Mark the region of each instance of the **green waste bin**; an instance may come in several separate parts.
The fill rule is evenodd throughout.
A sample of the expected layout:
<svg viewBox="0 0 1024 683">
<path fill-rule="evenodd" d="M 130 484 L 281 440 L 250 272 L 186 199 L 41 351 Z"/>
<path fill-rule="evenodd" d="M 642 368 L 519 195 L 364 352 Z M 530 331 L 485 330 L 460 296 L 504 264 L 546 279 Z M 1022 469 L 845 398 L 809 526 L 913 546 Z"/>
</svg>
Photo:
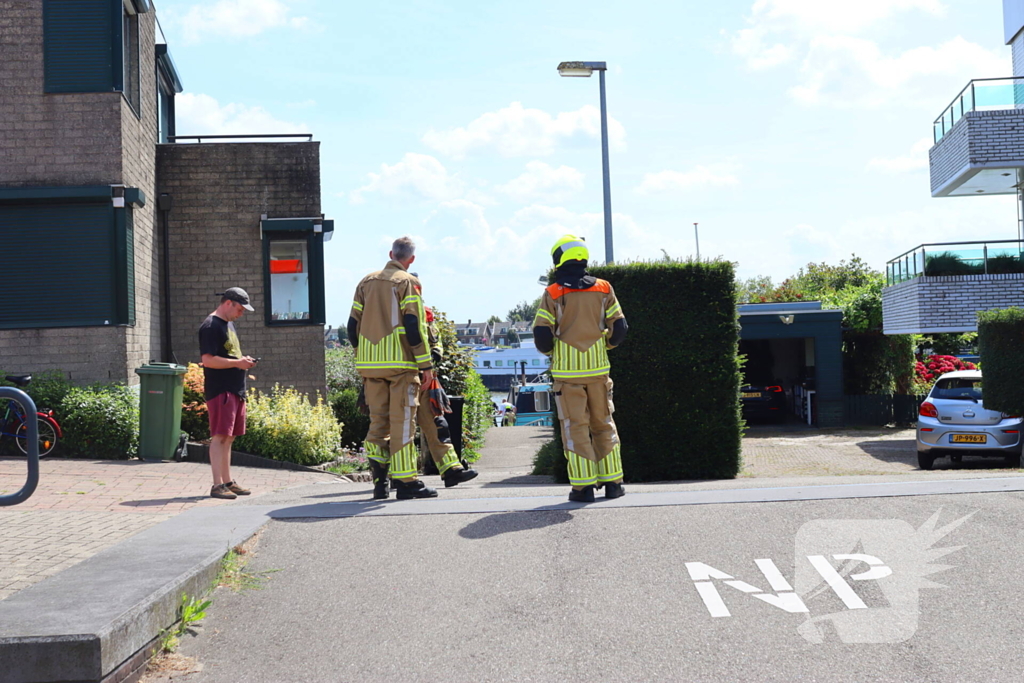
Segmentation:
<svg viewBox="0 0 1024 683">
<path fill-rule="evenodd" d="M 169 363 L 161 363 L 151 362 L 135 370 L 141 379 L 140 398 L 140 413 L 139 458 L 143 460 L 158 461 L 172 460 L 179 445 L 181 434 L 180 428 L 183 392 L 183 377 L 187 370 L 186 366 Z"/>
</svg>

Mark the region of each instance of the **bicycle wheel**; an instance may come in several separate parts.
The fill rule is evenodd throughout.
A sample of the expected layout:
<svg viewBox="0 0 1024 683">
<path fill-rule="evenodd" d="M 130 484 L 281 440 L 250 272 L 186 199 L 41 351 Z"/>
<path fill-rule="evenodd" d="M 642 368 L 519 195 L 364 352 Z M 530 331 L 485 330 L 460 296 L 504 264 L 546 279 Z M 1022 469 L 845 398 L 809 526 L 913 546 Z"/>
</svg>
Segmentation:
<svg viewBox="0 0 1024 683">
<path fill-rule="evenodd" d="M 44 457 L 50 453 L 55 447 L 57 443 L 57 437 L 56 432 L 52 425 L 47 421 L 37 417 L 38 431 L 38 451 L 40 457 Z M 27 435 L 27 423 L 22 423 L 19 427 L 16 434 L 16 441 L 19 448 L 26 456 L 28 452 Z"/>
</svg>

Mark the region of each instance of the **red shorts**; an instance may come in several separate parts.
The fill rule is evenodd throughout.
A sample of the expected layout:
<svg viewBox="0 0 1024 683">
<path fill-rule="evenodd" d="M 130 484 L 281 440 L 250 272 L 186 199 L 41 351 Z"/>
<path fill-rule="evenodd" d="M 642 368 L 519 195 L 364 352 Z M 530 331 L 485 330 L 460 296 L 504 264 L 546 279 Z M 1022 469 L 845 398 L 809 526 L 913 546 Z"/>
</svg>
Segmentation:
<svg viewBox="0 0 1024 683">
<path fill-rule="evenodd" d="M 210 429 L 211 436 L 221 435 L 230 436 L 238 436 L 245 433 L 246 413 L 246 401 L 232 392 L 224 392 L 207 401 Z"/>
</svg>

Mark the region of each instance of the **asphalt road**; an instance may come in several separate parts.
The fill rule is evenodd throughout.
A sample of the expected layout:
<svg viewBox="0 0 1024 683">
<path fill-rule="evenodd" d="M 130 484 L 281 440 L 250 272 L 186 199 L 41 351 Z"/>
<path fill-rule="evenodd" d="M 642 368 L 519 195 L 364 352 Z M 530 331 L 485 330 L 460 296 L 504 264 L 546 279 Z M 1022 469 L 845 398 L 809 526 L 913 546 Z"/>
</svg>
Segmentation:
<svg viewBox="0 0 1024 683">
<path fill-rule="evenodd" d="M 1020 558 L 1024 552 L 1024 493 L 1002 493 L 649 507 L 277 520 L 269 522 L 249 567 L 254 572 L 272 570 L 262 589 L 235 594 L 220 588 L 199 635 L 184 639 L 180 652 L 201 662 L 202 671 L 182 679 L 192 682 L 393 681 L 1021 681 L 1024 661 Z"/>
</svg>

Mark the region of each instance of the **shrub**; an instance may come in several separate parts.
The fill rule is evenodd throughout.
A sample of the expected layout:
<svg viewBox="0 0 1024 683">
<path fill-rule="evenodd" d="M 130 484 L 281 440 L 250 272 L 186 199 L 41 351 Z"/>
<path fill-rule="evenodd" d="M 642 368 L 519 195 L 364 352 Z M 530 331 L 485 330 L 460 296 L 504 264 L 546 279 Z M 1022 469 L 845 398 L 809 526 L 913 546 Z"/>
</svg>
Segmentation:
<svg viewBox="0 0 1024 683">
<path fill-rule="evenodd" d="M 733 265 L 728 262 L 721 260 L 619 264 L 595 267 L 590 272 L 613 283 L 631 330 L 623 346 L 610 352 L 617 425 L 622 444 L 622 457 L 626 479 L 637 481 L 735 477 L 740 467 L 741 424 L 739 394 L 738 325 Z"/>
<path fill-rule="evenodd" d="M 462 424 L 463 437 L 462 458 L 471 463 L 479 460 L 486 430 L 493 424 L 492 414 L 493 408 L 489 392 L 478 373 L 474 370 L 466 375 Z"/>
<path fill-rule="evenodd" d="M 184 376 L 181 427 L 182 431 L 187 432 L 193 441 L 200 441 L 210 438 L 208 412 L 205 400 L 204 389 L 204 370 L 199 364 L 189 363 L 188 368 Z"/>
<path fill-rule="evenodd" d="M 350 345 L 326 350 L 325 355 L 326 382 L 329 395 L 347 389 L 354 389 L 358 391 L 362 385 L 362 379 L 355 367 L 355 351 Z"/>
<path fill-rule="evenodd" d="M 945 355 L 931 355 L 916 362 L 914 382 L 916 393 L 926 393 L 930 388 L 932 383 L 944 373 L 962 370 L 976 369 L 975 364 L 963 361 L 955 356 Z"/>
<path fill-rule="evenodd" d="M 542 475 L 557 476 L 556 471 L 559 467 L 560 462 L 563 463 L 566 461 L 561 444 L 560 439 L 553 439 L 543 445 L 534 457 L 532 475 Z M 568 481 L 567 478 L 561 480 L 563 483 Z M 565 470 L 564 464 L 560 469 Z"/>
<path fill-rule="evenodd" d="M 974 274 L 984 273 L 984 265 L 965 262 L 956 253 L 947 251 L 932 255 L 927 255 L 926 259 L 925 272 L 926 276 L 940 276 Z"/>
<path fill-rule="evenodd" d="M 305 465 L 319 464 L 333 459 L 337 454 L 340 444 L 342 427 L 335 418 L 331 409 L 318 394 L 316 403 L 311 403 L 305 396 L 292 388 L 283 389 L 276 384 L 268 395 L 255 390 L 249 390 L 247 397 L 247 418 L 246 433 L 234 439 L 234 447 L 241 451 L 277 460 L 287 461 Z"/>
<path fill-rule="evenodd" d="M 1015 307 L 1007 309 L 978 312 L 980 357 L 984 370 L 984 403 L 986 408 L 1016 415 L 1024 414 L 1024 386 L 1021 381 L 1024 359 L 1021 348 L 1024 343 L 1024 309 Z"/>
<path fill-rule="evenodd" d="M 86 388 L 70 388 L 60 405 L 61 425 L 65 436 L 62 441 L 64 452 L 70 455 L 102 459 L 128 459 L 137 455 L 139 422 L 138 394 L 130 388 L 122 385 L 94 385 Z"/>
<path fill-rule="evenodd" d="M 342 447 L 356 449 L 360 447 L 368 432 L 370 419 L 368 415 L 364 415 L 357 410 L 357 403 L 359 390 L 355 388 L 347 388 L 340 391 L 332 392 L 329 398 L 329 402 L 333 411 L 335 418 L 343 425 L 340 438 Z"/>
<path fill-rule="evenodd" d="M 985 268 L 989 274 L 1010 274 L 1022 272 L 1022 264 L 1019 258 L 1010 254 L 1000 254 L 988 258 Z"/>
</svg>

